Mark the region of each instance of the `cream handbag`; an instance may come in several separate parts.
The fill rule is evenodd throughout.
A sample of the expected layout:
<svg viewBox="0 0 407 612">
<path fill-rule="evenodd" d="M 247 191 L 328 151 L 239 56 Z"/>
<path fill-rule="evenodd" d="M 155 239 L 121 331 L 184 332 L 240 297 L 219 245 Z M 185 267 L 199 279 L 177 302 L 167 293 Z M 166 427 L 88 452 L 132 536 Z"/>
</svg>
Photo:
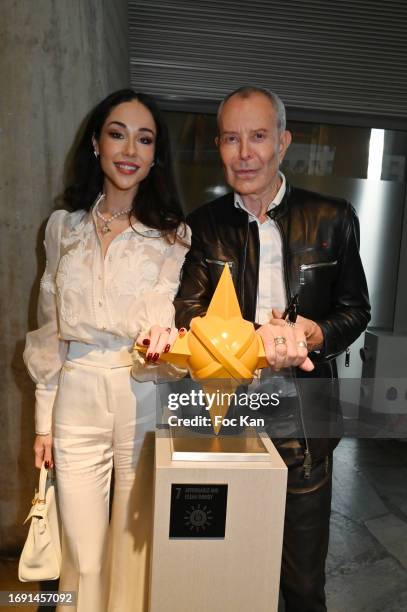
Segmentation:
<svg viewBox="0 0 407 612">
<path fill-rule="evenodd" d="M 30 581 L 53 580 L 59 578 L 61 563 L 61 531 L 60 520 L 57 503 L 55 482 L 52 475 L 52 471 L 45 468 L 43 463 L 40 471 L 39 488 L 32 501 L 32 507 L 24 523 L 31 521 L 27 538 L 19 560 L 19 570 L 18 574 L 19 580 L 25 582 Z"/>
</svg>

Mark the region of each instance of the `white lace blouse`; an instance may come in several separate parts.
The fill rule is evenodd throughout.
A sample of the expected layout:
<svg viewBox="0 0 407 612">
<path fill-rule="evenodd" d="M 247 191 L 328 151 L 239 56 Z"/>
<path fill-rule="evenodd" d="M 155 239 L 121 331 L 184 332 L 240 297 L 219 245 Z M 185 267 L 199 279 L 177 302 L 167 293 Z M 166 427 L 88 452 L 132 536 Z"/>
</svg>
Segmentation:
<svg viewBox="0 0 407 612">
<path fill-rule="evenodd" d="M 178 287 L 180 271 L 188 248 L 179 243 L 168 244 L 158 231 L 147 227 L 140 222 L 132 223 L 136 231 L 129 227 L 113 239 L 103 260 L 101 244 L 97 233 L 95 212 L 57 210 L 50 216 L 45 232 L 46 268 L 41 281 L 38 308 L 38 329 L 27 334 L 24 359 L 30 375 L 36 383 L 36 433 L 51 432 L 52 410 L 57 391 L 59 375 L 68 351 L 69 341 L 75 341 L 113 350 L 124 344 L 131 345 L 140 332 L 148 331 L 153 324 L 172 326 L 174 318 L 173 300 Z M 188 226 L 184 241 L 190 244 L 190 231 Z"/>
</svg>

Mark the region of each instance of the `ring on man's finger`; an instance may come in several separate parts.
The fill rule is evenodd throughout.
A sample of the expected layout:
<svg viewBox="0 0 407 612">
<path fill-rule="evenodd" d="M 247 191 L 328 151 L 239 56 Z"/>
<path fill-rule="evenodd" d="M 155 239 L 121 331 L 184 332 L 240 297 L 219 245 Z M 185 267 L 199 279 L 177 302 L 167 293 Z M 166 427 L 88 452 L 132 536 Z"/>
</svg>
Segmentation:
<svg viewBox="0 0 407 612">
<path fill-rule="evenodd" d="M 275 345 L 279 345 L 286 344 L 286 338 L 282 336 L 278 336 L 274 339 Z"/>
<path fill-rule="evenodd" d="M 301 340 L 297 342 L 297 345 L 302 348 L 308 349 L 308 346 L 306 341 L 302 340 Z"/>
</svg>

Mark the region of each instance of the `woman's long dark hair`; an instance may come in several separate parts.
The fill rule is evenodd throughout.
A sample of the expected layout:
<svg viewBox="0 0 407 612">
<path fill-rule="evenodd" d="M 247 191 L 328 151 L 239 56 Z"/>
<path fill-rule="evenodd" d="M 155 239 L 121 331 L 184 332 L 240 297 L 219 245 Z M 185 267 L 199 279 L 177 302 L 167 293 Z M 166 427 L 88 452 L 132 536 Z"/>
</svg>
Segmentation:
<svg viewBox="0 0 407 612">
<path fill-rule="evenodd" d="M 147 94 L 137 93 L 130 89 L 122 89 L 111 94 L 99 103 L 90 114 L 73 157 L 73 180 L 64 192 L 64 203 L 72 210 L 90 210 L 99 193 L 103 191 L 104 176 L 99 159 L 95 157 L 92 138 L 99 139 L 103 125 L 113 108 L 122 103 L 137 100 L 151 112 L 157 129 L 154 163 L 147 176 L 140 184 L 133 202 L 131 214 L 148 227 L 160 230 L 168 238 L 175 239 L 177 227 L 184 222 L 184 216 L 180 203 L 173 172 L 168 129 L 153 99 Z"/>
</svg>

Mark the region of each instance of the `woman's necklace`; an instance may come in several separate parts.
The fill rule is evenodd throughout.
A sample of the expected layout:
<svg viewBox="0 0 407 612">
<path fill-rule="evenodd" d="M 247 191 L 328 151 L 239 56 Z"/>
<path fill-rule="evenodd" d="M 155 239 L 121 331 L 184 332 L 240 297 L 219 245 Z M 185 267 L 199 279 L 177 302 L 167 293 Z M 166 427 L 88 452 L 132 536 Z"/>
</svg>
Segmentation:
<svg viewBox="0 0 407 612">
<path fill-rule="evenodd" d="M 97 202 L 96 209 L 96 215 L 102 220 L 104 224 L 101 229 L 102 234 L 106 234 L 112 231 L 109 226 L 110 223 L 117 218 L 121 216 L 130 212 L 131 212 L 132 208 L 132 207 L 119 211 L 111 216 L 109 219 L 105 218 L 99 210 L 98 206 L 99 202 Z"/>
</svg>

